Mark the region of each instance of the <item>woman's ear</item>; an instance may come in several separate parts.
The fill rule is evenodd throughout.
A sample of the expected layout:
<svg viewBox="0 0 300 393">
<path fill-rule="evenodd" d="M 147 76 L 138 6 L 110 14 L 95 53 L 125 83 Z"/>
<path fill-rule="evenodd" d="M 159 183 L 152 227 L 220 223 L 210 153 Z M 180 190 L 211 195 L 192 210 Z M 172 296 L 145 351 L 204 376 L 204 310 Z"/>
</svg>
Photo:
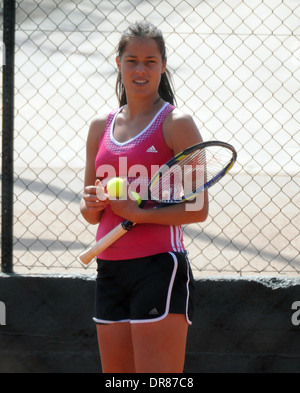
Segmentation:
<svg viewBox="0 0 300 393">
<path fill-rule="evenodd" d="M 166 70 L 167 64 L 167 62 L 168 61 L 164 60 L 162 65 L 162 69 L 161 74 L 165 74 L 164 73 Z"/>
<path fill-rule="evenodd" d="M 121 70 L 121 60 L 120 56 L 117 56 L 116 59 L 116 63 L 119 70 L 120 72 Z"/>
</svg>

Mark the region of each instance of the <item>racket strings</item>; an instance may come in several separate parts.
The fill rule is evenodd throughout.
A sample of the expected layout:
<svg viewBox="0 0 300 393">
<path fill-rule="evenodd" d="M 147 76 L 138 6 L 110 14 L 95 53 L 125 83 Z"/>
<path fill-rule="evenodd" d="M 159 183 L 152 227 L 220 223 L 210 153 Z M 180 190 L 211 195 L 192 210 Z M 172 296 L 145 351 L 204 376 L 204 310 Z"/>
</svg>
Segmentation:
<svg viewBox="0 0 300 393">
<path fill-rule="evenodd" d="M 230 163 L 232 159 L 232 153 L 227 149 L 221 148 L 217 146 L 194 151 L 186 156 L 180 157 L 169 167 L 162 167 L 159 180 L 153 185 L 150 188 L 152 199 L 158 201 L 165 203 L 172 203 L 177 202 L 194 197 L 197 192 L 203 191 L 204 185 L 208 183 L 224 170 Z"/>
</svg>

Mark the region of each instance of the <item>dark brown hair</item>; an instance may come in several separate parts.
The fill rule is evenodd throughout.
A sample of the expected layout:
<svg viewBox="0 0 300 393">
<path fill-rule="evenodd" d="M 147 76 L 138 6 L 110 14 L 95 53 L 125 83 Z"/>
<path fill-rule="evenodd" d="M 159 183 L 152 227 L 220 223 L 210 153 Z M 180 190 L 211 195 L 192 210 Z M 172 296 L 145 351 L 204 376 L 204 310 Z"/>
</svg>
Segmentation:
<svg viewBox="0 0 300 393">
<path fill-rule="evenodd" d="M 167 60 L 165 43 L 162 32 L 151 23 L 146 21 L 141 21 L 129 26 L 127 30 L 123 34 L 120 40 L 117 50 L 117 55 L 121 58 L 124 51 L 128 43 L 131 38 L 152 39 L 156 42 L 160 51 L 162 58 L 162 62 Z M 161 75 L 161 79 L 158 91 L 159 94 L 162 99 L 171 104 L 174 105 L 176 101 L 171 80 L 171 76 L 170 72 L 166 69 L 164 73 Z M 127 100 L 125 88 L 122 82 L 121 74 L 120 71 L 117 78 L 116 87 L 116 92 L 120 107 L 127 104 Z"/>
</svg>

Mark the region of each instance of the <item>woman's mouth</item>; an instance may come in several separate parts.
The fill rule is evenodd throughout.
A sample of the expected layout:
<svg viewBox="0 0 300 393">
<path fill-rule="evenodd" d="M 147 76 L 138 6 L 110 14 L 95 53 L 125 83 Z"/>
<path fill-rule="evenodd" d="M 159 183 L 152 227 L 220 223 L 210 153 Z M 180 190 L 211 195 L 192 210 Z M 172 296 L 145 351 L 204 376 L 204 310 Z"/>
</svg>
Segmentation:
<svg viewBox="0 0 300 393">
<path fill-rule="evenodd" d="M 134 80 L 134 83 L 141 86 L 147 84 L 148 83 L 147 80 Z"/>
</svg>

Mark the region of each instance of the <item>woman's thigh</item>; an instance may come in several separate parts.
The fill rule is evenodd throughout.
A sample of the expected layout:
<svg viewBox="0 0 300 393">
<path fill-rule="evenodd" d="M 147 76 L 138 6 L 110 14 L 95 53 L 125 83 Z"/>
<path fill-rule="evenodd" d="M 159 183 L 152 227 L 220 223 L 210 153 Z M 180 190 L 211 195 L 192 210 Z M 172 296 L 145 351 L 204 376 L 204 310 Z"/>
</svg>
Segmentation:
<svg viewBox="0 0 300 393">
<path fill-rule="evenodd" d="M 103 373 L 135 373 L 134 358 L 130 323 L 123 322 L 125 323 L 117 323 L 106 325 L 97 324 L 98 341 Z"/>
<path fill-rule="evenodd" d="M 136 323 L 132 325 L 131 330 L 136 372 L 141 373 L 183 373 L 188 325 L 185 314 L 170 314 L 162 320 L 157 322 L 145 323 Z"/>
</svg>

